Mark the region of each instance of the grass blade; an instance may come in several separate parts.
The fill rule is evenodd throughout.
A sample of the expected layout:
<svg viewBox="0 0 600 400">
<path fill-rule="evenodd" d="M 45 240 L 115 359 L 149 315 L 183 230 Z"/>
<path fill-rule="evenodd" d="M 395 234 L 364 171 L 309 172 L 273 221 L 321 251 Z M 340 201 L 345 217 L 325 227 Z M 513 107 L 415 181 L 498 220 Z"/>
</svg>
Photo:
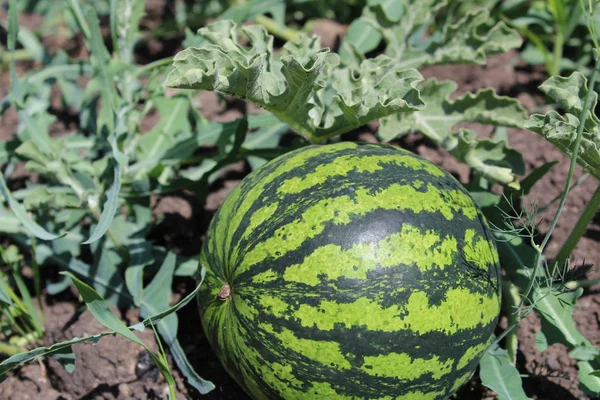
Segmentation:
<svg viewBox="0 0 600 400">
<path fill-rule="evenodd" d="M 9 18 L 8 41 L 8 49 L 11 54 L 10 70 L 11 84 L 11 92 L 16 100 L 17 105 L 22 105 L 23 99 L 23 94 L 16 74 L 16 70 L 14 52 L 15 51 L 19 24 L 18 26 L 17 4 L 17 0 L 10 0 L 9 5 Z"/>
<path fill-rule="evenodd" d="M 35 308 L 33 300 L 25 283 L 22 277 L 20 271 L 15 269 L 12 277 L 14 279 L 20 294 L 20 296 L 26 308 L 27 312 L 34 327 L 40 336 L 42 336 L 44 331 L 43 323 L 39 313 Z"/>
<path fill-rule="evenodd" d="M 95 343 L 102 337 L 116 334 L 113 332 L 104 332 L 99 334 L 87 336 L 80 338 L 76 337 L 68 341 L 58 343 L 48 347 L 41 347 L 22 353 L 14 355 L 0 363 L 0 382 L 4 379 L 7 372 L 22 365 L 37 359 L 38 357 L 49 356 L 59 353 L 64 356 L 70 349 L 71 345 L 91 341 Z"/>
<path fill-rule="evenodd" d="M 188 383 L 198 390 L 201 394 L 205 394 L 216 388 L 212 382 L 203 379 L 195 372 L 188 360 L 177 339 L 178 318 L 176 314 L 171 314 L 156 324 L 158 330 L 164 341 L 167 345 L 177 365 L 183 374 L 187 377 Z M 176 264 L 174 253 L 168 253 L 160 269 L 150 284 L 144 290 L 144 301 L 140 308 L 140 313 L 142 317 L 157 313 L 157 310 L 168 307 L 168 303 L 171 296 L 171 286 Z M 199 282 L 196 289 L 181 302 L 177 307 L 181 307 L 189 301 L 200 287 L 204 277 L 204 270 L 202 270 Z"/>
<path fill-rule="evenodd" d="M 175 381 L 165 361 L 156 354 L 140 339 L 114 314 L 109 305 L 92 287 L 81 281 L 72 274 L 66 272 L 62 272 L 72 280 L 90 311 L 99 322 L 106 327 L 113 330 L 118 334 L 143 347 L 153 359 L 161 373 L 167 382 L 174 399 L 174 393 Z"/>
<path fill-rule="evenodd" d="M 31 219 L 24 207 L 12 197 L 2 174 L 0 174 L 0 190 L 5 200 L 17 218 L 29 232 L 38 238 L 44 240 L 54 240 L 66 235 L 66 233 L 59 235 L 48 232 L 48 231 Z"/>
<path fill-rule="evenodd" d="M 75 368 L 75 355 L 72 350 L 71 346 L 67 346 L 55 352 L 52 356 L 57 362 L 63 366 L 68 373 L 72 373 Z"/>
<path fill-rule="evenodd" d="M 115 165 L 114 170 L 114 181 L 111 187 L 106 194 L 107 199 L 102 212 L 100 216 L 99 221 L 89 239 L 81 244 L 90 244 L 100 239 L 106 232 L 109 228 L 114 218 L 118 206 L 117 201 L 121 185 L 121 181 L 119 167 Z"/>
</svg>

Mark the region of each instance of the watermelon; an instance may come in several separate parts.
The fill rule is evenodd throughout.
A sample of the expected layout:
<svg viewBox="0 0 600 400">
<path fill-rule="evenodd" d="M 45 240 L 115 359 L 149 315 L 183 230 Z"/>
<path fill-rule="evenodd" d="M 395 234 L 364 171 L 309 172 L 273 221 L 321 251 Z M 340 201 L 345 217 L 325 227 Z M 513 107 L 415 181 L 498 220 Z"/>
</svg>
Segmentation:
<svg viewBox="0 0 600 400">
<path fill-rule="evenodd" d="M 211 221 L 200 259 L 207 272 L 197 299 L 205 334 L 228 373 L 255 399 L 446 399 L 470 378 L 491 339 L 500 310 L 500 273 L 497 251 L 485 219 L 468 193 L 452 176 L 428 161 L 407 151 L 390 146 L 344 142 L 331 145 L 309 146 L 283 155 L 248 175 L 230 194 Z"/>
</svg>

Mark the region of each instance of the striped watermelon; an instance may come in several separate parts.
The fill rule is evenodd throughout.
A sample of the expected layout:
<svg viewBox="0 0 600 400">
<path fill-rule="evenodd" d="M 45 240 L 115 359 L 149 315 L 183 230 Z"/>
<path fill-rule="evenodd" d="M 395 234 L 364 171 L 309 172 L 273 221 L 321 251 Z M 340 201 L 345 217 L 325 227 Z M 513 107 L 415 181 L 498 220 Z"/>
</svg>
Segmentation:
<svg viewBox="0 0 600 400">
<path fill-rule="evenodd" d="M 332 145 L 306 147 L 277 158 L 249 175 L 235 188 L 214 217 L 203 248 L 202 261 L 208 272 L 197 301 L 206 335 L 226 369 L 254 399 L 444 399 L 469 379 L 491 338 L 500 309 L 498 256 L 485 220 L 467 192 L 452 176 L 429 162 L 409 152 L 388 146 L 344 142 Z"/>
</svg>

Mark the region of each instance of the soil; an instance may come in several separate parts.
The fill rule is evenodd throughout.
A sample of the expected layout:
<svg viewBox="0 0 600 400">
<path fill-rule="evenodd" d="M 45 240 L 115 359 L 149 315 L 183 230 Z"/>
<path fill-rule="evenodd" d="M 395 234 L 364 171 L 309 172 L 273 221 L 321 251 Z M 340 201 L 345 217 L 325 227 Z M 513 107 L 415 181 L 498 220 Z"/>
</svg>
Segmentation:
<svg viewBox="0 0 600 400">
<path fill-rule="evenodd" d="M 73 346 L 77 368 L 70 375 L 52 358 L 25 366 L 10 375 L 0 386 L 0 399 L 164 399 L 166 386 L 146 353 L 137 346 L 120 337 L 105 337 L 95 345 L 85 344 Z M 153 199 L 155 217 L 161 219 L 159 240 L 166 246 L 184 255 L 196 254 L 211 217 L 227 195 L 248 171 L 247 165 L 240 163 L 230 167 L 212 186 L 205 203 L 201 203 L 191 193 L 181 192 Z M 576 364 L 568 357 L 566 348 L 555 344 L 542 353 L 536 349 L 535 334 L 540 328 L 539 318 L 532 314 L 518 326 L 520 344 L 518 362 L 527 394 L 533 398 L 552 400 L 589 399 L 578 388 Z M 537 88 L 545 76 L 543 71 L 529 68 L 520 63 L 515 52 L 491 58 L 484 67 L 471 65 L 427 68 L 423 72 L 424 76 L 456 80 L 460 86 L 457 94 L 492 86 L 500 93 L 517 97 L 530 112 L 537 111 L 543 100 Z M 192 303 L 181 310 L 178 337 L 190 361 L 200 375 L 214 382 L 217 389 L 203 397 L 184 383 L 176 368 L 172 368 L 178 384 L 178 399 L 199 398 L 210 400 L 249 399 L 222 368 L 204 336 L 196 310 Z M 568 168 L 568 159 L 543 139 L 528 131 L 511 129 L 508 133 L 510 145 L 523 154 L 528 172 L 546 162 L 558 160 L 559 164 L 536 185 L 526 201 L 546 205 L 562 192 Z M 104 331 L 103 327 L 86 311 L 81 311 L 75 297 L 59 300 L 44 298 L 47 318 L 44 342 L 48 345 L 74 337 Z M 589 178 L 573 190 L 547 249 L 548 257 L 555 255 L 598 184 L 593 178 Z M 595 345 L 600 345 L 600 285 L 586 289 L 578 304 L 574 318 L 580 331 Z M 468 179 L 468 170 L 451 156 L 419 135 L 411 135 L 400 144 L 445 168 L 465 183 Z M 214 94 L 200 93 L 202 112 L 210 121 L 227 121 L 254 109 L 241 102 L 231 100 L 223 101 Z M 600 218 L 596 217 L 575 250 L 574 264 L 597 263 L 600 259 Z M 172 46 L 152 39 L 137 60 L 142 63 L 172 54 L 179 44 L 176 40 Z M 323 38 L 323 43 L 334 48 L 347 28 L 328 21 L 319 21 L 314 28 Z M 475 379 L 457 394 L 458 399 L 490 399 L 495 397 Z M 11 108 L 0 122 L 0 140 L 7 140 L 16 132 L 18 123 L 16 113 Z M 148 1 L 148 15 L 143 23 L 150 27 L 155 27 L 163 12 L 170 11 L 163 1 Z M 376 141 L 374 134 L 377 124 L 370 125 L 344 136 L 345 139 Z M 540 214 L 540 232 L 544 233 L 557 207 L 553 204 Z M 53 136 L 73 131 L 71 120 L 59 120 L 53 126 Z M 8 72 L 0 73 L 0 99 L 7 94 L 9 87 Z M 138 334 L 151 348 L 156 349 L 156 342 L 150 330 Z M 193 281 L 183 279 L 175 283 L 182 294 L 192 289 Z M 74 39 L 77 43 L 59 44 L 70 48 L 70 55 L 81 53 L 81 40 Z M 138 316 L 130 311 L 122 315 L 128 324 L 138 322 Z M 593 265 L 586 278 L 600 278 L 600 269 Z M 143 131 L 149 130 L 158 119 L 151 116 L 144 122 Z M 34 15 L 22 21 L 33 26 L 39 22 Z M 489 131 L 478 126 L 473 126 L 480 136 L 489 135 Z M 19 64 L 19 74 L 32 67 L 31 63 Z M 578 169 L 576 176 L 582 176 L 582 171 Z M 68 119 L 68 113 L 58 114 Z"/>
</svg>

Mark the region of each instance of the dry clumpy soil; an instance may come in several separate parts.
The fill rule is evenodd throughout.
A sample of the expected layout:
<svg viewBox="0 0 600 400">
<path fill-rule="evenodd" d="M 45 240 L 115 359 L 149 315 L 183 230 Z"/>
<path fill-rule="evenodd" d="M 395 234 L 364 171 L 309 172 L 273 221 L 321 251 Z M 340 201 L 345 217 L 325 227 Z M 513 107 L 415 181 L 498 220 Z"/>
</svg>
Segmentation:
<svg viewBox="0 0 600 400">
<path fill-rule="evenodd" d="M 76 367 L 70 375 L 54 358 L 25 366 L 0 386 L 0 398 L 8 400 L 41 399 L 48 400 L 71 399 L 159 399 L 166 398 L 166 386 L 153 362 L 146 351 L 121 336 L 108 336 L 99 340 L 97 344 L 87 343 L 73 346 Z M 46 306 L 46 334 L 43 342 L 47 346 L 74 338 L 96 334 L 107 330 L 87 310 L 75 308 L 74 302 L 57 302 Z M 152 331 L 148 329 L 137 335 L 154 351 L 158 350 Z M 130 323 L 138 319 L 135 313 L 131 312 L 124 316 Z M 176 375 L 179 386 L 184 388 L 180 377 Z M 180 399 L 185 399 L 182 391 Z"/>
<path fill-rule="evenodd" d="M 70 375 L 52 358 L 23 367 L 7 378 L 0 386 L 0 399 L 15 400 L 38 399 L 164 399 L 166 386 L 146 353 L 138 346 L 120 337 L 105 337 L 96 344 L 75 345 L 76 370 Z M 163 237 L 152 238 L 185 255 L 196 254 L 199 247 L 198 238 L 202 237 L 215 210 L 248 170 L 244 163 L 234 166 L 215 183 L 205 203 L 201 205 L 189 192 L 153 199 L 155 215 L 162 217 L 161 230 Z M 541 353 L 536 349 L 535 334 L 540 328 L 540 320 L 532 314 L 519 327 L 520 344 L 518 366 L 525 377 L 523 381 L 527 394 L 535 399 L 554 400 L 589 399 L 578 388 L 576 364 L 568 357 L 566 348 L 556 345 Z M 460 84 L 458 93 L 488 87 L 496 88 L 499 93 L 515 96 L 531 111 L 543 101 L 537 87 L 545 77 L 542 72 L 526 68 L 518 63 L 515 52 L 491 58 L 485 66 L 428 67 L 423 73 L 426 77 L 455 80 Z M 192 364 L 200 375 L 214 382 L 217 389 L 203 397 L 187 385 L 174 367 L 179 399 L 194 398 L 232 400 L 249 399 L 222 368 L 204 337 L 196 310 L 188 304 L 179 314 L 179 339 Z M 528 172 L 546 162 L 558 160 L 559 164 L 537 184 L 527 200 L 544 205 L 562 192 L 569 161 L 551 145 L 531 132 L 509 129 L 509 144 L 523 154 Z M 44 343 L 48 345 L 75 337 L 101 332 L 105 329 L 86 311 L 77 309 L 76 297 L 64 299 L 45 299 L 47 319 Z M 548 249 L 550 257 L 558 251 L 597 185 L 592 177 L 573 190 Z M 600 345 L 600 286 L 586 289 L 574 314 L 579 331 L 596 345 Z M 451 172 L 464 182 L 469 178 L 466 167 L 419 135 L 412 135 L 399 144 L 429 159 Z M 231 100 L 224 108 L 214 94 L 202 93 L 200 97 L 204 115 L 214 121 L 226 121 L 239 117 L 249 108 Z M 597 263 L 600 259 L 600 218 L 596 217 L 574 252 L 576 260 Z M 323 42 L 334 49 L 346 27 L 323 20 L 314 30 L 324 36 Z M 493 395 L 474 380 L 457 394 L 459 399 L 493 399 Z M 9 110 L 0 124 L 0 138 L 5 140 L 16 132 L 18 122 L 14 110 Z M 345 136 L 349 139 L 375 141 L 376 123 Z M 151 25 L 160 18 L 163 1 L 148 1 L 147 24 Z M 147 50 L 156 58 L 166 56 L 163 52 L 176 47 L 153 41 Z M 71 122 L 58 120 L 52 127 L 54 135 L 65 134 L 74 130 Z M 9 84 L 8 74 L 3 72 L 0 76 L 0 98 L 8 92 Z M 555 208 L 551 206 L 541 217 L 540 231 L 544 232 Z M 152 332 L 148 330 L 138 335 L 152 348 L 157 349 Z M 137 322 L 137 316 L 130 312 L 122 316 L 128 324 Z M 592 279 L 600 276 L 599 268 L 594 266 L 586 277 Z M 488 131 L 479 126 L 471 126 L 482 136 L 489 135 Z M 190 289 L 192 282 L 181 281 L 182 293 Z M 145 130 L 150 129 L 157 120 L 144 121 Z M 19 73 L 31 66 L 21 64 Z"/>
</svg>

